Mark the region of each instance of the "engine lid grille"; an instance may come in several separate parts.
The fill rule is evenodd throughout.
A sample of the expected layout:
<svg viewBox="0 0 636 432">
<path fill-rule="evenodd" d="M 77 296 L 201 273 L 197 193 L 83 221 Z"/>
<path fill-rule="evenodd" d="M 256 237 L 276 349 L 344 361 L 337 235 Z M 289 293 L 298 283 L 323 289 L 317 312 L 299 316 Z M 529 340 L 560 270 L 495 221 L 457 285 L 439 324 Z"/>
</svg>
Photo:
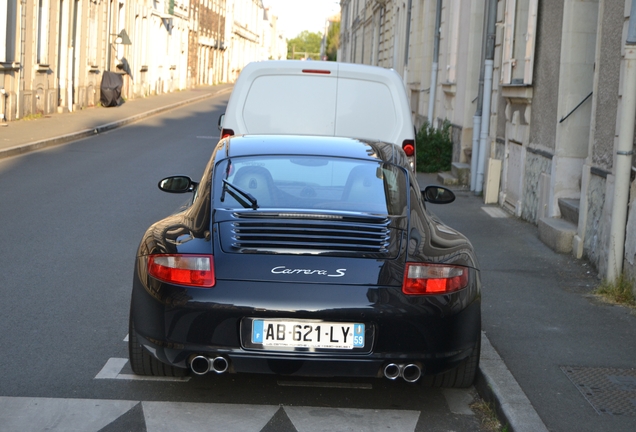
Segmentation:
<svg viewBox="0 0 636 432">
<path fill-rule="evenodd" d="M 221 223 L 222 248 L 225 252 L 236 253 L 280 253 L 370 256 L 387 258 L 398 253 L 399 248 L 395 247 L 398 236 L 391 234 L 396 231 L 390 227 L 391 219 L 386 217 L 341 217 L 325 215 L 295 214 L 275 214 L 259 214 L 256 218 L 254 212 L 247 216 L 235 213 L 236 220 Z"/>
</svg>

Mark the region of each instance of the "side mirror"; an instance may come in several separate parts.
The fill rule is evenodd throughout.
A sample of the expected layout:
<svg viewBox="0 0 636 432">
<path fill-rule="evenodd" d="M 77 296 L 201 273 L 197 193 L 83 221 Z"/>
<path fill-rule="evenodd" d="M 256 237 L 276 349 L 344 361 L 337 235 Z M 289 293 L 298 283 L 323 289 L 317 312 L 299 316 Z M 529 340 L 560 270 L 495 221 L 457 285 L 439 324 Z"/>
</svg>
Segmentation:
<svg viewBox="0 0 636 432">
<path fill-rule="evenodd" d="M 450 190 L 442 186 L 432 185 L 433 186 L 428 186 L 423 190 L 421 191 L 423 199 L 427 202 L 435 204 L 448 204 L 453 202 L 456 197 L 454 193 Z"/>
<path fill-rule="evenodd" d="M 187 176 L 173 176 L 162 179 L 158 184 L 159 189 L 165 192 L 172 193 L 185 193 L 194 191 L 198 185 L 198 183 L 193 181 Z"/>
<path fill-rule="evenodd" d="M 221 131 L 222 129 L 223 120 L 225 115 L 225 113 L 224 113 L 219 116 L 218 125 L 218 130 Z"/>
</svg>

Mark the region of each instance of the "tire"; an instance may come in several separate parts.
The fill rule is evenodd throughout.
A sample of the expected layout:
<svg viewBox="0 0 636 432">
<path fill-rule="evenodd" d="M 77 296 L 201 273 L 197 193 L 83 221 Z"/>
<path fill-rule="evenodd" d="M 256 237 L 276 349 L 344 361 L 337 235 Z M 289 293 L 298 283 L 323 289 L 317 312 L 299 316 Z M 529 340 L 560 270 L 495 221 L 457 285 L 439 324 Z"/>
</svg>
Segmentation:
<svg viewBox="0 0 636 432">
<path fill-rule="evenodd" d="M 138 341 L 131 317 L 129 323 L 129 359 L 133 372 L 138 375 L 164 377 L 183 377 L 188 375 L 189 370 L 172 366 L 159 361 L 146 350 Z"/>
<path fill-rule="evenodd" d="M 479 364 L 481 339 L 479 339 L 477 344 L 473 349 L 468 359 L 467 359 L 455 368 L 440 374 L 428 377 L 422 383 L 427 384 L 432 387 L 453 388 L 466 388 L 472 386 L 475 380 Z"/>
</svg>

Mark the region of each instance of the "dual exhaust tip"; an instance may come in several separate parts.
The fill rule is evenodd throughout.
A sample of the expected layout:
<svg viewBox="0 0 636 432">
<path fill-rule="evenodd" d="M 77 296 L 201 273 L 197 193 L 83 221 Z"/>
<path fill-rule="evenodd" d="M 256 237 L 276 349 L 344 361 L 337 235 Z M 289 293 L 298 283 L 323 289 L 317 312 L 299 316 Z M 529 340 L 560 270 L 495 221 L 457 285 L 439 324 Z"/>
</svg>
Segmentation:
<svg viewBox="0 0 636 432">
<path fill-rule="evenodd" d="M 198 355 L 193 357 L 190 361 L 190 367 L 193 372 L 198 375 L 203 375 L 211 371 L 215 372 L 219 374 L 225 373 L 229 369 L 229 364 L 228 360 L 224 357 L 220 356 L 213 357 L 209 357 L 201 355 Z"/>
<path fill-rule="evenodd" d="M 384 371 L 384 376 L 391 380 L 395 380 L 400 377 L 406 381 L 412 383 L 418 381 L 422 374 L 421 367 L 416 364 L 400 364 L 390 363 L 385 366 Z"/>
<path fill-rule="evenodd" d="M 212 371 L 219 374 L 225 373 L 229 367 L 229 361 L 223 356 L 209 357 L 201 355 L 196 355 L 190 361 L 190 367 L 193 372 L 198 375 L 204 375 Z M 391 380 L 395 380 L 401 377 L 407 382 L 416 382 L 421 377 L 422 373 L 420 366 L 416 364 L 404 364 L 388 363 L 384 369 L 384 376 Z"/>
</svg>

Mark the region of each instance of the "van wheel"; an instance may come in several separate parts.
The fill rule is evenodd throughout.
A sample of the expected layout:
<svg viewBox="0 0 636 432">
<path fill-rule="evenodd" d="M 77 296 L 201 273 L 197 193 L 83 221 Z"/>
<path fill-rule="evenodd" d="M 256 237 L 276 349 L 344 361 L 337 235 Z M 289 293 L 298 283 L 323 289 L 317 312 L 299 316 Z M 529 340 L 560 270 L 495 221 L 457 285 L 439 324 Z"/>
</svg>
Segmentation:
<svg viewBox="0 0 636 432">
<path fill-rule="evenodd" d="M 440 374 L 426 377 L 423 377 L 422 384 L 432 387 L 453 388 L 466 388 L 472 386 L 475 380 L 479 364 L 481 339 L 479 339 L 477 344 L 473 349 L 468 359 L 467 359 L 455 368 Z"/>
<path fill-rule="evenodd" d="M 189 370 L 172 366 L 159 361 L 146 350 L 138 341 L 131 317 L 129 320 L 129 356 L 131 367 L 134 373 L 138 375 L 148 376 L 171 377 L 183 377 L 188 375 Z"/>
</svg>

